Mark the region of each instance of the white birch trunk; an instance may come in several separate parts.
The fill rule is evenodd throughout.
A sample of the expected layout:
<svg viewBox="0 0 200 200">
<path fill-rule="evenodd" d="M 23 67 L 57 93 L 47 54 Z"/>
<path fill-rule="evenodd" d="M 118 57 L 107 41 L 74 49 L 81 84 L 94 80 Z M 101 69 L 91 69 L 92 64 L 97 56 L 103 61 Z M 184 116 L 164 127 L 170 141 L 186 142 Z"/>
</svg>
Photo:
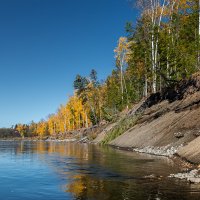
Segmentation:
<svg viewBox="0 0 200 200">
<path fill-rule="evenodd" d="M 147 74 L 145 74 L 145 82 L 144 93 L 144 97 L 147 97 L 148 95 L 148 87 Z"/>
<path fill-rule="evenodd" d="M 121 65 L 120 67 L 120 75 L 121 89 L 121 93 L 122 97 L 121 95 L 122 101 L 123 104 L 123 96 L 124 92 L 123 85 L 123 70 Z"/>
<path fill-rule="evenodd" d="M 144 97 L 147 97 L 148 95 L 148 83 L 147 70 L 147 62 L 146 58 L 147 60 L 146 54 L 146 50 L 145 53 L 145 79 L 144 92 Z"/>
<path fill-rule="evenodd" d="M 66 108 L 65 106 L 64 120 L 64 131 L 66 134 L 67 126 L 66 128 L 67 124 L 67 120 L 66 113 L 67 115 Z"/>
<path fill-rule="evenodd" d="M 86 119 L 86 128 L 88 128 L 88 120 L 87 113 L 85 111 Z"/>
<path fill-rule="evenodd" d="M 154 6 L 154 2 L 151 0 L 151 18 L 152 26 L 151 41 L 151 53 L 152 69 L 152 74 L 153 78 L 152 83 L 152 92 L 155 93 L 156 91 L 156 76 L 155 69 L 156 71 L 155 60 L 155 35 L 154 31 L 155 27 L 155 15 Z"/>
<path fill-rule="evenodd" d="M 125 56 L 123 52 L 121 53 L 123 54 L 122 57 L 120 59 L 120 77 L 121 81 L 120 79 L 121 85 L 121 90 L 122 98 L 121 96 L 122 100 L 122 104 L 123 102 L 124 91 L 123 80 L 123 69 Z"/>
</svg>

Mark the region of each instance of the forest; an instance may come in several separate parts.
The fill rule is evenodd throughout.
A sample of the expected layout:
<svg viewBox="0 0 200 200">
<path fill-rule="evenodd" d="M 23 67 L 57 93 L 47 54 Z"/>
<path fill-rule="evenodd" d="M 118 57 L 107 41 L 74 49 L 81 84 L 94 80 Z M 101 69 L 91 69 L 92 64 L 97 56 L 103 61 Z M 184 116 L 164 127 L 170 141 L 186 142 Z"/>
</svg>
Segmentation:
<svg viewBox="0 0 200 200">
<path fill-rule="evenodd" d="M 179 81 L 188 77 L 193 73 L 200 69 L 200 2 L 196 0 L 138 0 L 135 5 L 140 11 L 140 15 L 136 22 L 127 22 L 125 26 L 126 31 L 125 36 L 120 37 L 114 50 L 116 66 L 104 82 L 98 80 L 98 74 L 93 68 L 87 78 L 79 74 L 76 76 L 73 84 L 74 90 L 74 94 L 70 96 L 66 104 L 60 106 L 55 114 L 51 114 L 45 119 L 37 123 L 33 122 L 29 124 L 19 124 L 15 125 L 15 129 L 24 137 L 31 136 L 44 136 L 62 133 L 98 125 L 103 121 L 112 121 L 114 117 L 120 112 L 126 109 L 128 110 L 132 105 L 147 97 L 153 93 L 162 92 L 168 88 L 172 87 Z"/>
</svg>

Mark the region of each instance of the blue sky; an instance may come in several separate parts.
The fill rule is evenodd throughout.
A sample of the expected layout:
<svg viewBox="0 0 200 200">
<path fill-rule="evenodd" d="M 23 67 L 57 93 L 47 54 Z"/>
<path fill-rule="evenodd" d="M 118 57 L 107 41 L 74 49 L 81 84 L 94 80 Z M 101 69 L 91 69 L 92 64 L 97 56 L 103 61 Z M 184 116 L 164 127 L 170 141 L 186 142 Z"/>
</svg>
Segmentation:
<svg viewBox="0 0 200 200">
<path fill-rule="evenodd" d="M 66 102 L 69 95 L 73 93 L 73 81 L 77 73 L 87 76 L 92 68 L 96 69 L 100 79 L 105 79 L 115 66 L 113 50 L 117 44 L 118 37 L 126 35 L 124 29 L 126 21 L 135 21 L 138 14 L 136 10 L 132 8 L 127 0 L 0 0 L 0 67 L 1 71 L 0 86 L 0 127 L 8 127 L 16 123 L 28 123 L 32 120 L 37 121 L 56 111 L 59 105 Z"/>
</svg>

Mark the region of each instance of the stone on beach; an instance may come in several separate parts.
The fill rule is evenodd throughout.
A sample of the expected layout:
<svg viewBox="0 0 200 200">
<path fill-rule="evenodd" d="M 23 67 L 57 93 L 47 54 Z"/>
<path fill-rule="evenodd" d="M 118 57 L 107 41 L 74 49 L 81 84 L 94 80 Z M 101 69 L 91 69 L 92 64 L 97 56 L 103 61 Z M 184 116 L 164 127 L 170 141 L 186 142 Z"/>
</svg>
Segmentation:
<svg viewBox="0 0 200 200">
<path fill-rule="evenodd" d="M 181 145 L 177 147 L 172 147 L 174 146 L 170 147 L 168 144 L 167 146 L 159 147 L 152 147 L 150 146 L 142 148 L 135 148 L 132 150 L 140 153 L 145 153 L 154 155 L 165 156 L 170 157 L 174 155 L 181 146 L 182 148 L 182 145 Z"/>
<path fill-rule="evenodd" d="M 191 183 L 198 184 L 200 183 L 200 178 L 199 171 L 198 169 L 194 169 L 194 170 L 189 171 L 191 172 L 183 173 L 172 174 L 168 177 L 173 178 L 184 179 Z"/>
</svg>

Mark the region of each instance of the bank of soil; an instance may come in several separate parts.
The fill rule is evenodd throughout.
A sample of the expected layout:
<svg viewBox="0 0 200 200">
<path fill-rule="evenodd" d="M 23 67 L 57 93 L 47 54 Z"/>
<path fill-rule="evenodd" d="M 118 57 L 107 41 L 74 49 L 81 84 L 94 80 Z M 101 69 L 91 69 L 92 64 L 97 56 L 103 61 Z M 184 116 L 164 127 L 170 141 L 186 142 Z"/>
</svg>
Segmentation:
<svg viewBox="0 0 200 200">
<path fill-rule="evenodd" d="M 136 124 L 128 129 L 118 137 L 113 140 L 108 142 L 110 145 L 134 150 L 139 152 L 159 155 L 170 156 L 175 154 L 194 164 L 200 164 L 200 97 L 200 72 L 193 75 L 187 80 L 183 80 L 177 84 L 170 88 L 166 88 L 162 93 L 157 93 L 152 95 L 144 101 L 137 105 L 130 111 L 127 114 L 127 118 L 138 116 L 138 119 Z M 120 121 L 114 124 L 110 124 L 106 129 L 99 133 L 97 137 L 94 141 L 96 143 L 101 143 L 112 131 L 117 125 L 119 126 Z"/>
</svg>

